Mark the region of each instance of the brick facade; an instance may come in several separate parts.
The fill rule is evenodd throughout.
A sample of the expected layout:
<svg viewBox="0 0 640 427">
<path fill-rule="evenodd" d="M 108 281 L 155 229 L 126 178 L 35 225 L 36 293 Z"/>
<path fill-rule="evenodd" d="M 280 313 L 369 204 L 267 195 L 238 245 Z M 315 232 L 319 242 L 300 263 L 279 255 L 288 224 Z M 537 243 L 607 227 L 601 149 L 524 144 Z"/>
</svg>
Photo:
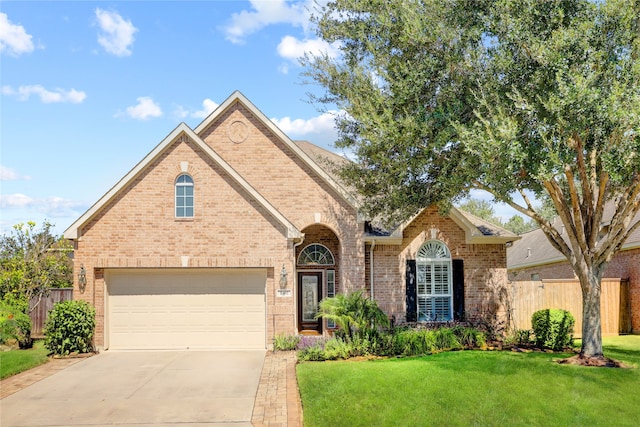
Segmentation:
<svg viewBox="0 0 640 427">
<path fill-rule="evenodd" d="M 105 195 L 96 208 L 83 216 L 68 230 L 75 247 L 75 278 L 81 265 L 87 271 L 87 286 L 81 290 L 76 282 L 74 296 L 92 303 L 97 310 L 96 346 L 105 346 L 105 311 L 108 287 L 105 281 L 105 270 L 128 268 L 263 268 L 267 272 L 266 295 L 266 331 L 268 344 L 276 334 L 297 333 L 296 294 L 296 261 L 301 249 L 312 243 L 322 243 L 334 254 L 337 292 L 371 288 L 369 281 L 369 245 L 365 244 L 365 227 L 352 203 L 303 156 L 246 100 L 240 97 L 226 104 L 209 122 L 196 129 L 197 133 L 182 132 L 162 146 L 162 150 L 138 171 L 116 186 L 117 192 Z M 506 283 L 506 253 L 504 244 L 468 244 L 463 229 L 451 219 L 441 217 L 435 209 L 427 209 L 405 228 L 401 245 L 377 244 L 374 249 L 374 294 L 384 311 L 402 320 L 405 316 L 405 262 L 413 257 L 433 228 L 437 231 L 437 238 L 446 244 L 454 259 L 464 259 L 465 296 L 467 312 L 482 312 L 496 289 Z M 175 180 L 181 173 L 188 173 L 194 180 L 195 216 L 189 219 L 175 218 Z M 293 292 L 293 297 L 276 296 L 282 265 L 289 274 L 287 287 Z M 248 185 L 239 183 L 228 169 L 208 153 L 203 144 L 213 149 Z M 304 235 L 303 239 L 291 238 L 289 226 L 277 217 L 278 213 Z M 258 198 L 252 191 L 257 192 L 267 203 Z"/>
<path fill-rule="evenodd" d="M 633 333 L 640 333 L 640 247 L 622 251 L 615 255 L 611 262 L 605 271 L 603 277 L 620 278 L 629 280 L 629 297 L 631 309 L 631 325 Z M 530 280 L 533 274 L 537 274 L 540 280 L 553 279 L 567 279 L 575 277 L 573 270 L 568 262 L 558 262 L 554 263 L 518 269 L 509 270 L 509 278 L 512 280 Z"/>
<path fill-rule="evenodd" d="M 435 239 L 444 243 L 448 248 L 453 260 L 464 260 L 464 280 L 465 314 L 466 318 L 476 318 L 489 312 L 499 312 L 501 308 L 497 295 L 506 285 L 506 249 L 504 244 L 468 244 L 463 229 L 450 218 L 440 216 L 435 208 L 425 210 L 404 229 L 404 236 L 400 245 L 382 245 L 375 243 L 373 254 L 373 270 L 374 296 L 385 312 L 395 317 L 397 322 L 406 321 L 406 260 L 415 260 L 417 252 L 425 242 L 432 239 L 431 232 L 435 231 Z M 367 290 L 371 288 L 368 264 L 367 269 Z M 367 261 L 369 261 L 368 245 L 367 250 Z"/>
</svg>

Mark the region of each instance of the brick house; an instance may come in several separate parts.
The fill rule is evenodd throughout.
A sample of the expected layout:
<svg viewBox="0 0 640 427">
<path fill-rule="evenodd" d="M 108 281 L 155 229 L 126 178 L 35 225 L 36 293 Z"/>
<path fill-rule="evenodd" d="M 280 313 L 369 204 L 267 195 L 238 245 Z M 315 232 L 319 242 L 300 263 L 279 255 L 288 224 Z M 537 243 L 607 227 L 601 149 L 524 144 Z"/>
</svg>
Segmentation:
<svg viewBox="0 0 640 427">
<path fill-rule="evenodd" d="M 509 277 L 512 281 L 546 280 L 557 279 L 571 279 L 576 278 L 573 270 L 564 256 L 552 246 L 542 231 L 538 229 L 521 235 L 522 238 L 507 249 L 507 253 Z M 628 298 L 630 307 L 631 327 L 633 333 L 640 333 L 640 229 L 636 229 L 630 236 L 612 260 L 602 277 L 628 280 Z M 611 218 L 613 205 L 606 205 L 604 213 L 604 219 Z M 556 219 L 557 230 L 562 230 L 562 223 Z M 640 220 L 640 214 L 637 214 L 632 223 Z"/>
<path fill-rule="evenodd" d="M 358 211 L 356 199 L 332 174 L 325 160 L 344 161 L 341 157 L 306 142 L 293 142 L 243 95 L 236 91 L 194 130 L 182 123 L 63 233 L 75 247 L 75 298 L 91 302 L 97 311 L 96 347 L 108 349 L 221 348 L 269 348 L 275 334 L 321 334 L 333 326 L 315 318 L 318 301 L 339 292 L 365 290 L 396 321 L 446 320 L 488 309 L 494 287 L 506 285 L 506 244 L 519 237 L 454 208 L 447 218 L 428 208 L 392 231 L 375 229 Z"/>
</svg>

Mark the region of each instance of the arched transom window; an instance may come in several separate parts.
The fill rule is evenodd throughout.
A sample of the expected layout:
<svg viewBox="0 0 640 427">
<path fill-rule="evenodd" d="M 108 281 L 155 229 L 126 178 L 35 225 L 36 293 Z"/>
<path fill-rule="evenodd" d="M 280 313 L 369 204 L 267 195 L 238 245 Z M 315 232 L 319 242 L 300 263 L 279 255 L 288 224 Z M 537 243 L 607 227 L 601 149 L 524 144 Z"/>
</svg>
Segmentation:
<svg viewBox="0 0 640 427">
<path fill-rule="evenodd" d="M 298 261 L 298 265 L 334 265 L 335 263 L 334 258 L 330 250 L 324 246 L 320 244 L 310 244 L 302 250 L 299 256 Z"/>
<path fill-rule="evenodd" d="M 194 182 L 192 177 L 187 174 L 182 174 L 176 179 L 175 186 L 175 216 L 179 218 L 190 218 L 194 216 Z"/>
<path fill-rule="evenodd" d="M 440 241 L 433 240 L 427 242 L 419 249 L 416 260 L 417 276 L 417 299 L 418 321 L 448 321 L 453 319 L 452 274 L 451 256 L 447 247 Z"/>
</svg>

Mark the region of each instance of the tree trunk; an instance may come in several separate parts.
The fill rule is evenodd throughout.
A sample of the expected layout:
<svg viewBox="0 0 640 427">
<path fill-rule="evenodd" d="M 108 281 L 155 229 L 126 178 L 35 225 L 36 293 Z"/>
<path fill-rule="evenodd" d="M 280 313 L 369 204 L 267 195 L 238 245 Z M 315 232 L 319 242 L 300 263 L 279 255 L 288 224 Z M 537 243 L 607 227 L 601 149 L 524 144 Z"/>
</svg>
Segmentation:
<svg viewBox="0 0 640 427">
<path fill-rule="evenodd" d="M 580 356 L 584 358 L 598 358 L 603 357 L 602 340 L 601 309 L 601 274 L 598 269 L 592 267 L 586 275 L 580 275 L 580 280 L 582 289 L 583 303 L 582 344 Z"/>
</svg>

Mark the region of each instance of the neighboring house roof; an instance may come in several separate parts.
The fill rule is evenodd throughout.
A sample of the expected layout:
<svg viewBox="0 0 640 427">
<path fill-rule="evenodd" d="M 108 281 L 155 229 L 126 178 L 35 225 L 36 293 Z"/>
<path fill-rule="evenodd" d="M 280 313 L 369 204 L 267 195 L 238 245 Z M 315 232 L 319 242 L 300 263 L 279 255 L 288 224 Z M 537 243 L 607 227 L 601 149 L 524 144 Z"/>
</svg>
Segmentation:
<svg viewBox="0 0 640 427">
<path fill-rule="evenodd" d="M 302 238 L 303 234 L 272 205 L 229 165 L 190 128 L 185 123 L 181 123 L 141 161 L 87 211 L 64 232 L 64 237 L 68 239 L 79 239 L 80 235 L 80 228 L 85 224 L 124 189 L 131 182 L 140 174 L 174 142 L 180 135 L 185 134 L 204 152 L 260 204 L 277 220 L 287 229 L 287 238 Z"/>
<path fill-rule="evenodd" d="M 537 229 L 522 235 L 522 239 L 507 249 L 507 269 L 517 269 L 568 261 L 562 253 L 552 246 L 544 233 L 541 229 Z M 620 250 L 627 250 L 640 247 L 640 228 L 634 231 L 626 241 Z M 612 202 L 605 206 L 603 216 L 606 222 L 612 217 L 614 206 Z M 567 239 L 566 233 L 564 233 L 562 221 L 557 217 L 552 223 L 555 229 L 557 230 Z M 640 213 L 638 213 L 632 223 L 640 220 Z"/>
</svg>

